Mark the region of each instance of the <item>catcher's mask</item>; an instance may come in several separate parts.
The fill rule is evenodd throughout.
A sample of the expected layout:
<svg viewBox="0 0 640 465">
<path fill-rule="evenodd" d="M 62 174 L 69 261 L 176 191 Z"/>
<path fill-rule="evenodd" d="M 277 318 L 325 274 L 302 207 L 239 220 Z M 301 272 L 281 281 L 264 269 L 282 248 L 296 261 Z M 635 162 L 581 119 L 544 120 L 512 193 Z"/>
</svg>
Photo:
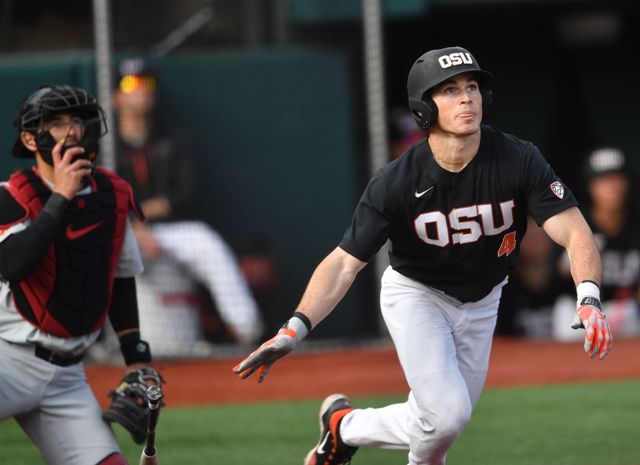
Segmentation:
<svg viewBox="0 0 640 465">
<path fill-rule="evenodd" d="M 491 73 L 481 69 L 478 63 L 471 53 L 461 47 L 450 47 L 428 51 L 418 58 L 413 64 L 408 76 L 407 87 L 409 106 L 418 126 L 422 129 L 427 130 L 437 121 L 438 109 L 431 96 L 434 87 L 452 77 L 462 73 L 470 72 L 474 73 L 478 82 L 483 101 L 483 112 L 493 102 L 492 93 L 488 85 L 488 81 L 492 77 Z"/>
<path fill-rule="evenodd" d="M 14 125 L 18 130 L 18 136 L 11 153 L 17 158 L 31 158 L 35 155 L 23 145 L 20 136 L 21 131 L 29 132 L 35 135 L 35 141 L 39 152 L 46 163 L 53 165 L 52 155 L 51 153 L 56 141 L 49 132 L 44 130 L 44 125 L 59 114 L 69 114 L 78 116 L 83 120 L 84 128 L 82 137 L 77 145 L 84 147 L 85 152 L 77 157 L 85 158 L 94 162 L 98 154 L 99 139 L 107 133 L 106 117 L 104 111 L 97 102 L 96 98 L 81 88 L 65 85 L 43 85 L 22 102 L 14 120 Z M 62 146 L 61 156 L 66 150 L 72 146 Z"/>
</svg>

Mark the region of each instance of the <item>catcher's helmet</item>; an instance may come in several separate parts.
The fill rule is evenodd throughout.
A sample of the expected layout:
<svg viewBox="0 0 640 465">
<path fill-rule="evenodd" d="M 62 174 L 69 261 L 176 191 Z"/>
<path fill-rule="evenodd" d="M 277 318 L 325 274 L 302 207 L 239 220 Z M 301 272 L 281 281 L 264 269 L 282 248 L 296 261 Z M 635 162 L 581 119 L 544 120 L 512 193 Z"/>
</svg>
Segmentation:
<svg viewBox="0 0 640 465">
<path fill-rule="evenodd" d="M 472 72 L 476 75 L 483 100 L 483 109 L 492 103 L 492 93 L 488 86 L 488 80 L 493 76 L 489 72 L 482 70 L 472 54 L 462 47 L 447 47 L 426 52 L 415 61 L 409 73 L 407 87 L 409 106 L 419 127 L 426 130 L 430 128 L 437 120 L 438 110 L 431 97 L 431 92 L 435 86 L 458 74 Z"/>
<path fill-rule="evenodd" d="M 19 134 L 23 131 L 32 132 L 36 137 L 36 142 L 39 152 L 47 163 L 52 164 L 51 152 L 56 142 L 48 131 L 42 131 L 43 123 L 51 119 L 54 115 L 62 113 L 69 113 L 78 115 L 83 119 L 85 128 L 80 145 L 85 148 L 84 157 L 93 161 L 97 155 L 98 145 L 98 140 L 107 133 L 106 117 L 104 111 L 97 102 L 95 97 L 81 88 L 65 85 L 43 85 L 22 102 L 14 119 L 14 125 L 18 130 Z M 14 156 L 20 158 L 33 158 L 33 153 L 25 147 L 18 135 L 11 152 Z"/>
</svg>

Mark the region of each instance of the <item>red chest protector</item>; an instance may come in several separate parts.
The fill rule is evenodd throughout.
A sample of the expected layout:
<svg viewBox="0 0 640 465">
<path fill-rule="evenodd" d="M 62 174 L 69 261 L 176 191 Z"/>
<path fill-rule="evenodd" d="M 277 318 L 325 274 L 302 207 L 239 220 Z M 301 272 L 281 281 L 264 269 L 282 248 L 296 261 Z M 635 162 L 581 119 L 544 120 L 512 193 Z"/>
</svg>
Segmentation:
<svg viewBox="0 0 640 465">
<path fill-rule="evenodd" d="M 21 316 L 43 331 L 59 337 L 72 337 L 84 335 L 95 331 L 102 327 L 110 309 L 111 297 L 115 272 L 124 241 L 127 219 L 131 208 L 142 220 L 142 215 L 135 202 L 130 185 L 115 174 L 103 168 L 97 167 L 92 182 L 92 193 L 77 196 L 69 203 L 58 228 L 54 241 L 40 265 L 24 280 L 19 283 L 11 283 L 15 304 Z M 36 173 L 30 170 L 15 172 L 10 179 L 10 193 L 28 212 L 32 220 L 39 214 L 51 193 Z"/>
</svg>

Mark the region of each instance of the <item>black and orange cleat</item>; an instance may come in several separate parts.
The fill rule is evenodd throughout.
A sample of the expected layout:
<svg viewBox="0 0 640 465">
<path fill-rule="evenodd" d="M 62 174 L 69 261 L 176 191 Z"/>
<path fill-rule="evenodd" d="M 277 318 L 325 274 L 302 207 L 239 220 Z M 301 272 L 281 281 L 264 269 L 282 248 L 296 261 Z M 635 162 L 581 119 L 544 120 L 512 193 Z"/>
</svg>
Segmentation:
<svg viewBox="0 0 640 465">
<path fill-rule="evenodd" d="M 320 432 L 320 439 L 318 443 L 307 455 L 303 465 L 340 465 L 349 463 L 358 448 L 353 446 L 346 445 L 340 437 L 339 430 L 340 423 L 345 416 L 353 410 L 351 403 L 347 396 L 343 394 L 333 394 L 325 398 L 321 406 L 319 414 Z"/>
</svg>

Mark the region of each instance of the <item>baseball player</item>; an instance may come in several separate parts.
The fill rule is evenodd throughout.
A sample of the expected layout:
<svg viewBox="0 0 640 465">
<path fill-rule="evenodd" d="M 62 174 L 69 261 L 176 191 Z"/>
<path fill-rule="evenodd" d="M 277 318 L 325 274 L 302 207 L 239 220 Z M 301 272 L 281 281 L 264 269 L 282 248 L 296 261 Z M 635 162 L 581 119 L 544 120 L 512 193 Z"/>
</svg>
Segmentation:
<svg viewBox="0 0 640 465">
<path fill-rule="evenodd" d="M 212 298 L 223 324 L 228 328 L 234 340 L 240 343 L 254 343 L 262 333 L 262 319 L 254 297 L 231 249 L 222 236 L 205 222 L 193 219 L 189 211 L 199 200 L 194 196 L 195 170 L 190 150 L 176 131 L 159 125 L 156 116 L 156 75 L 141 58 L 127 58 L 118 65 L 118 85 L 114 92 L 114 107 L 117 111 L 117 149 L 119 174 L 131 184 L 147 218 L 146 223 L 134 222 L 133 227 L 141 248 L 145 269 L 140 281 L 148 289 L 155 290 L 155 295 L 140 302 L 141 328 L 144 336 L 153 346 L 155 355 L 178 356 L 196 352 L 202 341 L 196 289 L 200 282 Z M 157 303 L 148 304 L 149 298 L 158 298 Z"/>
<path fill-rule="evenodd" d="M 19 134 L 13 148 L 13 156 L 36 159 L 33 168 L 16 171 L 7 182 L 0 184 L 0 419 L 13 417 L 39 449 L 47 464 L 84 465 L 92 464 L 121 465 L 126 463 L 110 427 L 103 420 L 99 406 L 87 382 L 82 363 L 84 352 L 95 341 L 108 315 L 120 343 L 120 348 L 128 369 L 125 382 L 110 395 L 122 406 L 137 399 L 127 391 L 137 385 L 160 384 L 161 378 L 148 364 L 151 358 L 148 344 L 140 339 L 134 276 L 142 270 L 140 255 L 129 222 L 130 210 L 139 215 L 130 186 L 115 174 L 95 165 L 99 139 L 107 132 L 104 113 L 94 97 L 82 89 L 69 86 L 47 85 L 38 89 L 21 104 L 15 122 Z M 140 409 L 127 405 L 105 411 L 105 420 L 130 422 L 127 428 L 133 427 Z"/>
<path fill-rule="evenodd" d="M 526 226 L 526 213 L 531 214 L 553 240 L 565 247 L 570 256 L 577 294 L 576 326 L 585 326 L 585 351 L 592 357 L 605 358 L 612 342 L 608 326 L 599 308 L 600 261 L 596 244 L 570 190 L 561 182 L 534 145 L 481 123 L 484 110 L 491 102 L 490 74 L 481 68 L 470 52 L 457 46 L 427 52 L 415 61 L 408 76 L 409 106 L 419 126 L 428 131 L 428 136 L 375 174 L 365 189 L 342 241 L 317 267 L 296 310 L 278 333 L 233 369 L 243 379 L 255 372 L 261 382 L 274 362 L 291 351 L 340 301 L 357 275 L 388 238 L 391 242 L 390 265 L 383 275 L 380 300 L 382 313 L 392 338 L 410 391 L 406 402 L 375 409 L 354 409 L 345 394 L 327 396 L 320 409 L 320 440 L 306 456 L 304 465 L 330 465 L 347 463 L 360 446 L 409 450 L 409 465 L 444 465 L 447 452 L 469 421 L 486 376 L 499 299 L 512 259 L 516 254 Z"/>
</svg>

